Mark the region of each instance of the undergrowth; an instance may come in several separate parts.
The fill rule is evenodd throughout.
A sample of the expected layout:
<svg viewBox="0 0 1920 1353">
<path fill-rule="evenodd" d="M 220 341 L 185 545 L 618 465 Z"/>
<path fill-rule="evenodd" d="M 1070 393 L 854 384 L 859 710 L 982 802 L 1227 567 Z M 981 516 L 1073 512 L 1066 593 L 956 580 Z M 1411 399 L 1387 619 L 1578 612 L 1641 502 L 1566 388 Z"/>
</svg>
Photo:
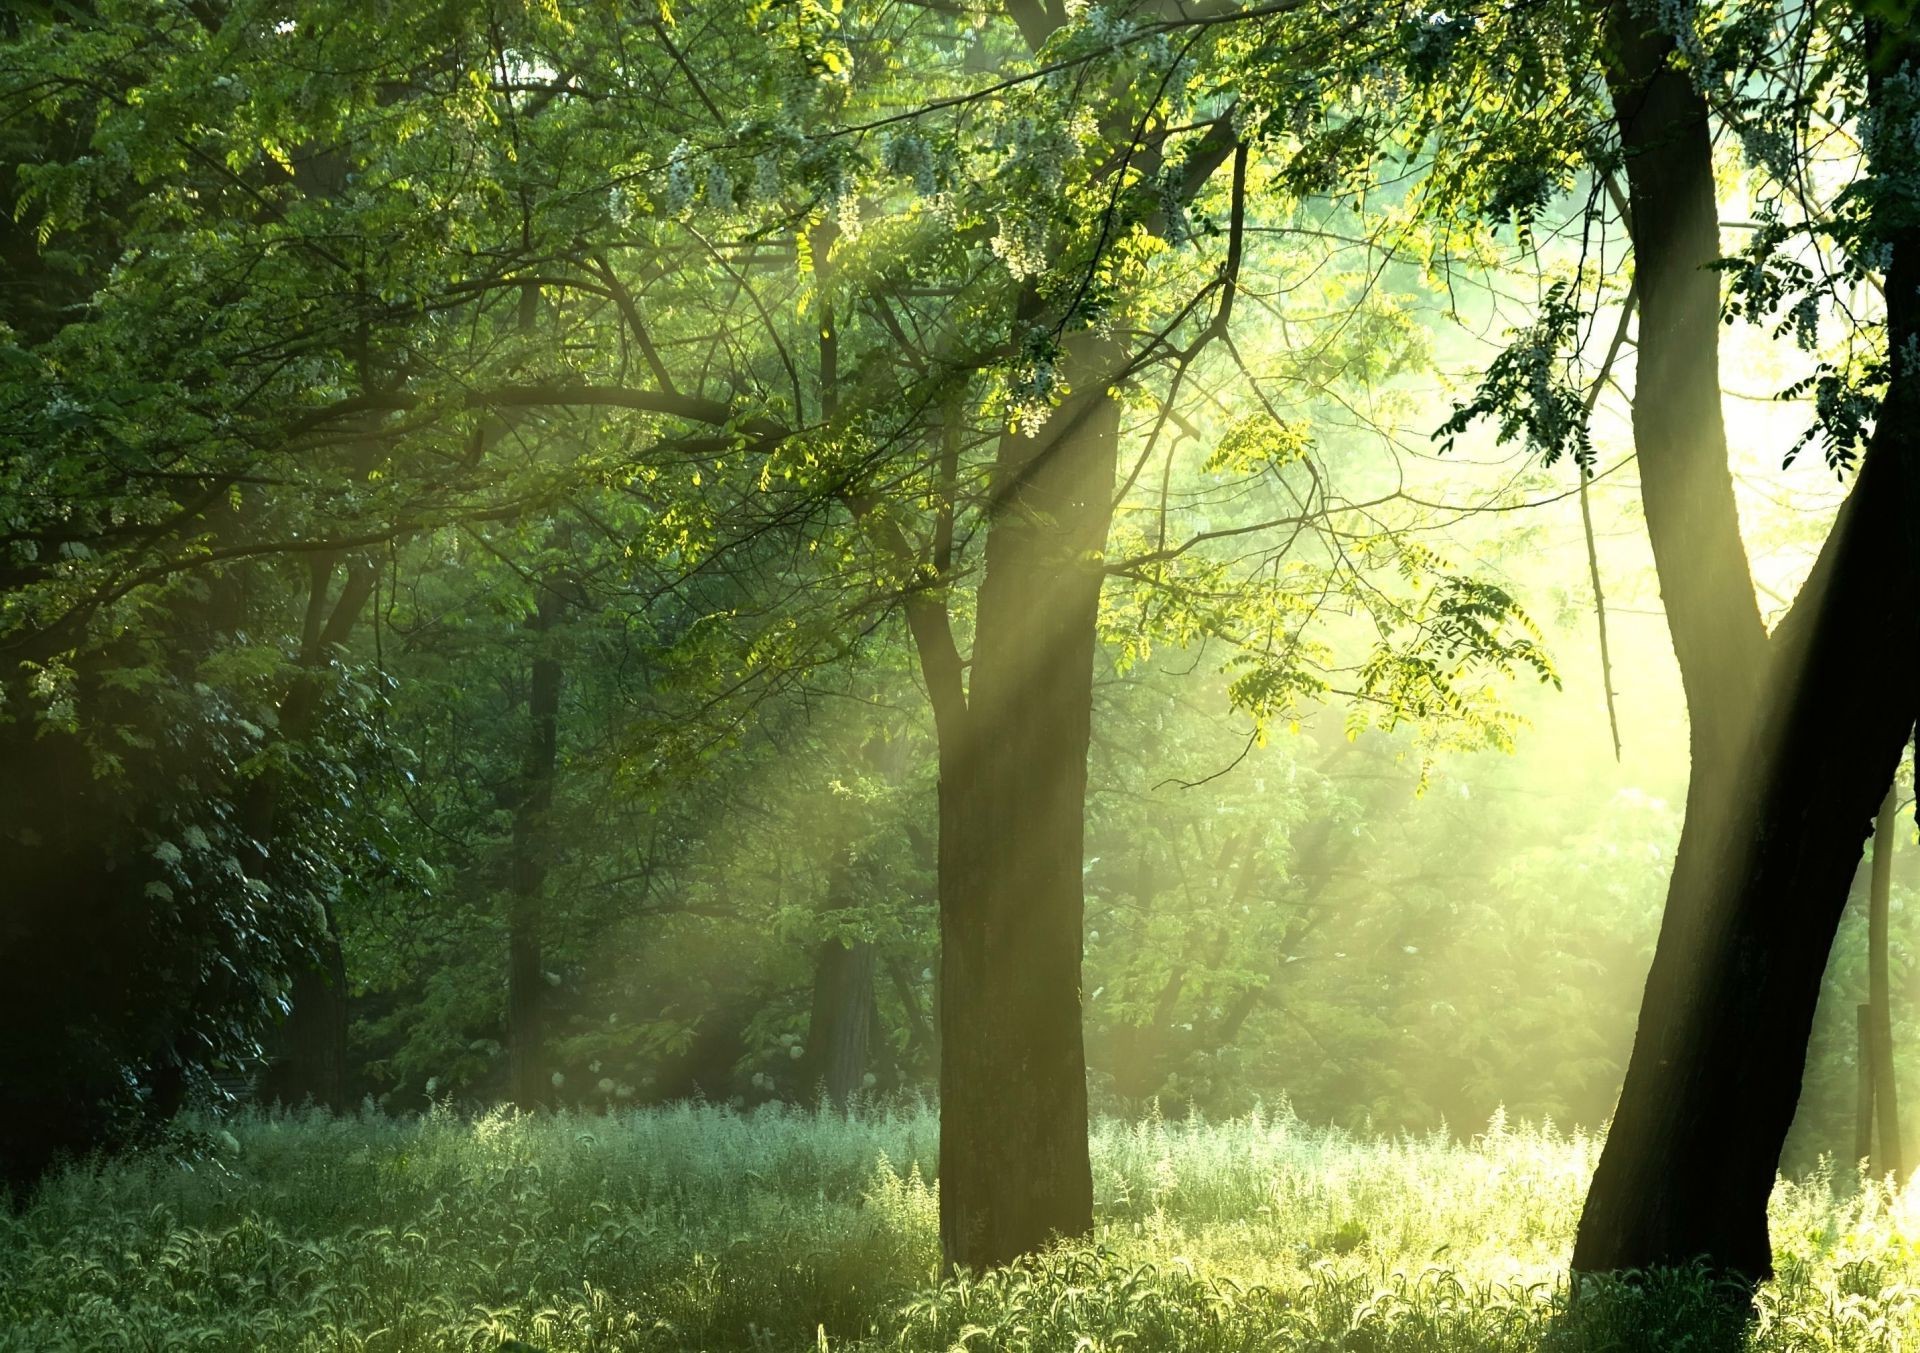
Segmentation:
<svg viewBox="0 0 1920 1353">
<path fill-rule="evenodd" d="M 1694 1273 L 1583 1292 L 1570 1302 L 1563 1267 L 1597 1144 L 1589 1137 L 1497 1122 L 1468 1145 L 1439 1136 L 1380 1140 L 1306 1127 L 1283 1111 L 1225 1122 L 1103 1121 L 1094 1130 L 1097 1236 L 1002 1272 L 939 1282 L 934 1166 L 938 1124 L 925 1109 L 877 1110 L 860 1116 L 686 1107 L 603 1116 L 432 1113 L 412 1118 L 251 1115 L 193 1125 L 198 1157 L 149 1157 L 66 1171 L 15 1216 L 0 1212 L 0 1351 L 180 1350 L 485 1351 L 514 1340 L 555 1353 L 698 1349 L 803 1350 L 1297 1350 L 1388 1351 L 1664 1349 L 1871 1350 L 1920 1345 L 1920 1201 L 1866 1180 L 1781 1182 L 1772 1201 L 1778 1279 L 1762 1290 L 1747 1329 L 1728 1333 L 1725 1294 Z"/>
</svg>

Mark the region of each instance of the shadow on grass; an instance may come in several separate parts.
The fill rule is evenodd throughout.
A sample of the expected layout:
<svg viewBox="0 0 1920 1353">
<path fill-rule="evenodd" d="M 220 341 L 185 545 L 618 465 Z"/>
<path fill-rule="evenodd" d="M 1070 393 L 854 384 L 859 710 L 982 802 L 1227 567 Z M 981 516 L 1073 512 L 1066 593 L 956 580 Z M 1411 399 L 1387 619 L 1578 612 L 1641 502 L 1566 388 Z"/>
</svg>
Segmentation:
<svg viewBox="0 0 1920 1353">
<path fill-rule="evenodd" d="M 1540 1344 L 1541 1353 L 1634 1353 L 1639 1350 L 1679 1353 L 1739 1353 L 1748 1348 L 1757 1317 L 1752 1284 L 1701 1265 L 1600 1275 L 1575 1275 L 1570 1281 L 1566 1304 L 1553 1318 Z"/>
</svg>

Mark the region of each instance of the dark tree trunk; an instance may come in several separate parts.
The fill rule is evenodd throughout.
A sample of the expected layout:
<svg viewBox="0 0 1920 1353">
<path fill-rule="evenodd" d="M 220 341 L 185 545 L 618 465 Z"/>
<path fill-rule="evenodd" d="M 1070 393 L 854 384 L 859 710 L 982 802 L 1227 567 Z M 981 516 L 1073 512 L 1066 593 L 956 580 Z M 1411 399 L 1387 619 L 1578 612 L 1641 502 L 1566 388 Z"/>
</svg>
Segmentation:
<svg viewBox="0 0 1920 1353">
<path fill-rule="evenodd" d="M 552 1085 L 544 1061 L 543 992 L 544 970 L 535 909 L 521 905 L 522 899 L 514 897 L 509 922 L 508 983 L 508 1017 L 509 1089 L 512 1102 L 521 1109 L 530 1112 L 546 1103 Z"/>
<path fill-rule="evenodd" d="M 544 1015 L 546 984 L 540 940 L 542 903 L 549 863 L 549 826 L 556 770 L 558 718 L 564 666 L 551 649 L 551 634 L 565 606 L 557 585 L 550 581 L 542 590 L 529 626 L 535 647 L 528 696 L 529 737 L 514 818 L 509 875 L 508 932 L 508 1036 L 510 1095 L 518 1107 L 529 1112 L 549 1101 L 552 1074 L 544 1055 Z"/>
<path fill-rule="evenodd" d="M 1081 1018 L 1084 812 L 1097 612 L 1116 466 L 1120 408 L 1106 391 L 1119 366 L 1109 347 L 1082 335 L 1069 343 L 1067 379 L 1076 391 L 1033 438 L 1010 432 L 1000 441 L 967 704 L 940 714 L 939 854 L 941 1097 L 940 1197 L 943 1252 L 948 1265 L 980 1270 L 1092 1229 L 1086 1074 Z M 930 676 L 957 696 L 958 673 Z"/>
<path fill-rule="evenodd" d="M 869 1066 L 874 998 L 875 953 L 871 942 L 846 943 L 832 938 L 818 946 L 812 1004 L 804 1062 L 806 1095 L 822 1090 L 830 1103 L 844 1110 L 851 1096 L 861 1089 Z"/>
<path fill-rule="evenodd" d="M 1906 523 L 1909 516 L 1907 381 L 1897 378 L 1857 482 L 1793 611 L 1769 641 L 1758 619 L 1728 482 L 1717 373 L 1718 282 L 1707 268 L 1718 253 L 1706 108 L 1685 74 L 1670 69 L 1671 41 L 1646 32 L 1650 19 L 1624 0 L 1614 7 L 1612 90 L 1626 157 L 1641 316 L 1634 422 L 1648 526 L 1692 722 L 1688 809 L 1625 1083 L 1581 1220 L 1572 1265 L 1580 1273 L 1706 1262 L 1749 1282 L 1772 1272 L 1765 1208 L 1798 1095 L 1820 982 L 1866 832 L 1912 723 L 1914 699 L 1906 677 L 1920 651 Z M 1911 330 L 1910 300 L 1896 288 L 1903 265 L 1898 251 L 1887 291 L 1895 345 Z"/>
<path fill-rule="evenodd" d="M 291 974 L 287 1013 L 271 1063 L 261 1078 L 260 1095 L 266 1101 L 295 1106 L 308 1103 L 337 1112 L 347 1107 L 349 1074 L 347 969 L 339 931 L 331 907 L 322 902 L 322 929 L 314 937 L 313 962 Z M 315 562 L 302 635 L 300 660 L 303 671 L 280 703 L 279 736 L 296 741 L 311 735 L 322 711 L 326 687 L 320 675 L 334 650 L 347 642 L 372 595 L 377 574 L 371 561 L 358 561 L 349 566 L 338 597 L 327 605 L 335 561 L 325 557 Z M 242 808 L 255 851 L 254 872 L 270 872 L 280 813 L 281 776 L 269 770 L 250 784 Z"/>
<path fill-rule="evenodd" d="M 315 939 L 315 963 L 295 973 L 290 985 L 288 1013 L 280 1031 L 277 1057 L 262 1076 L 259 1093 L 263 1100 L 294 1106 L 309 1104 L 339 1113 L 347 1106 L 349 1080 L 347 974 L 344 953 L 330 906 L 326 908 L 325 931 Z"/>
<path fill-rule="evenodd" d="M 1919 654 L 1910 613 L 1913 581 L 1903 559 L 1898 494 L 1875 470 L 1900 468 L 1876 451 L 1863 471 L 1815 578 L 1804 633 L 1782 635 L 1771 665 L 1775 695 L 1757 726 L 1736 784 L 1745 793 L 1700 814 L 1692 796 L 1625 1083 L 1581 1221 L 1573 1265 L 1582 1272 L 1681 1264 L 1702 1258 L 1731 1274 L 1756 1281 L 1772 1273 L 1765 1207 L 1800 1090 L 1808 1039 L 1826 963 L 1866 832 L 1911 726 L 1911 694 L 1898 680 L 1862 677 L 1889 645 L 1899 649 L 1898 670 Z M 1883 569 L 1900 573 L 1898 590 L 1882 590 Z"/>
<path fill-rule="evenodd" d="M 656 1083 L 644 1098 L 648 1102 L 712 1099 L 724 1100 L 739 1088 L 738 1065 L 748 1049 L 746 1032 L 753 1015 L 775 997 L 775 993 L 757 988 L 744 991 L 727 1002 L 709 1010 L 697 1022 L 690 1045 L 680 1054 L 664 1061 L 657 1072 Z"/>
</svg>

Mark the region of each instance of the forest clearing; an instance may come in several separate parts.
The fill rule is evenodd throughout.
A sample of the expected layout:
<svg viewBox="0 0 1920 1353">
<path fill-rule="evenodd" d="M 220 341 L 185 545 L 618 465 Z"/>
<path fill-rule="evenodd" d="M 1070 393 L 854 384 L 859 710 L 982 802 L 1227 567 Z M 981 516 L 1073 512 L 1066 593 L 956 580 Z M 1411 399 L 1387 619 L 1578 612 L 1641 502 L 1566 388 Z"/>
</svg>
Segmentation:
<svg viewBox="0 0 1920 1353">
<path fill-rule="evenodd" d="M 1872 1185 L 1837 1196 L 1824 1176 L 1777 1188 L 1772 1207 L 1779 1276 L 1761 1292 L 1757 1327 L 1729 1337 L 1703 1309 L 1714 1303 L 1706 1275 L 1682 1272 L 1649 1289 L 1589 1290 L 1569 1319 L 1564 1266 L 1596 1145 L 1587 1139 L 1499 1121 L 1467 1144 L 1445 1135 L 1378 1139 L 1307 1127 L 1281 1111 L 1219 1123 L 1099 1120 L 1092 1131 L 1097 1227 L 1091 1239 L 975 1280 L 940 1284 L 936 1203 L 926 1182 L 936 1159 L 938 1123 L 924 1108 L 840 1116 L 774 1108 L 747 1113 L 690 1106 L 613 1114 L 465 1119 L 443 1110 L 407 1120 L 243 1117 L 209 1129 L 205 1155 L 192 1164 L 121 1165 L 60 1180 L 0 1235 L 0 1349 L 49 1353 L 103 1349 L 492 1353 L 511 1339 L 555 1353 L 638 1353 L 677 1349 L 1058 1351 L 1347 1350 L 1454 1353 L 1629 1349 L 1886 1350 L 1920 1337 L 1920 1200 Z"/>
<path fill-rule="evenodd" d="M 1920 0 L 220 0 L 0 0 L 0 1349 L 656 1350 L 1775 1350 L 1915 1347 L 1920 1085 Z"/>
</svg>

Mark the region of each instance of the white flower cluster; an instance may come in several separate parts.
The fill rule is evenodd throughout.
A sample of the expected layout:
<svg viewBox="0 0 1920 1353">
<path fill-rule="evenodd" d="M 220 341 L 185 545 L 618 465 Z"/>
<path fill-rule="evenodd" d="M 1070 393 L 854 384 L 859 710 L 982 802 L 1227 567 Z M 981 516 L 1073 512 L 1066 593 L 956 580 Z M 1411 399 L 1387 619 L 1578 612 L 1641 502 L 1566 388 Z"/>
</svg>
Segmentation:
<svg viewBox="0 0 1920 1353">
<path fill-rule="evenodd" d="M 1891 262 L 1890 242 L 1894 232 L 1920 225 L 1920 75 L 1909 65 L 1883 78 L 1871 106 L 1860 118 L 1860 137 L 1869 170 L 1865 183 L 1869 229 L 1855 247 L 1863 265 L 1883 271 Z"/>
<path fill-rule="evenodd" d="M 1033 117 L 1020 117 L 1007 132 L 1003 142 L 1011 151 L 1003 171 L 1009 177 L 1044 194 L 1057 192 L 1064 182 L 1066 157 L 1069 151 L 1062 126 L 1041 126 Z"/>
<path fill-rule="evenodd" d="M 713 159 L 708 166 L 705 188 L 705 201 L 711 209 L 724 213 L 730 213 L 735 205 L 735 186 L 730 172 L 725 164 L 717 159 Z"/>
<path fill-rule="evenodd" d="M 990 242 L 991 250 L 1015 280 L 1022 280 L 1039 275 L 1047 268 L 1046 223 L 1024 212 L 1001 213 L 996 219 L 997 232 Z"/>
<path fill-rule="evenodd" d="M 1051 417 L 1059 383 L 1056 369 L 1050 357 L 1035 357 L 1012 383 L 1009 392 L 1008 422 L 1014 431 L 1028 437 L 1034 437 Z"/>
<path fill-rule="evenodd" d="M 1135 33 L 1135 25 L 1113 9 L 1089 3 L 1079 6 L 1077 15 L 1070 4 L 1068 12 L 1070 19 L 1076 20 L 1086 37 L 1094 43 L 1110 47 L 1125 41 Z"/>
<path fill-rule="evenodd" d="M 1743 124 L 1739 129 L 1743 157 L 1750 167 L 1762 170 L 1776 178 L 1784 180 L 1791 177 L 1795 146 L 1790 134 L 1774 122 L 1754 120 Z"/>
<path fill-rule="evenodd" d="M 683 138 L 669 156 L 661 202 L 661 211 L 670 216 L 678 215 L 690 205 L 694 195 L 694 183 L 690 160 L 693 153 L 688 142 Z"/>
<path fill-rule="evenodd" d="M 1170 168 L 1160 176 L 1158 187 L 1159 204 L 1164 223 L 1161 233 L 1168 242 L 1175 245 L 1183 244 L 1192 237 L 1186 201 L 1181 191 L 1181 175 L 1176 169 Z"/>
<path fill-rule="evenodd" d="M 1910 179 L 1920 177 L 1920 79 L 1910 66 L 1884 77 L 1874 106 L 1861 119 L 1861 137 L 1875 174 L 1880 177 L 1899 176 Z"/>
<path fill-rule="evenodd" d="M 771 152 L 766 152 L 757 157 L 755 164 L 755 175 L 752 191 L 756 201 L 772 201 L 780 196 L 783 184 L 778 156 Z"/>
<path fill-rule="evenodd" d="M 882 164 L 889 174 L 912 181 L 917 192 L 926 197 L 933 197 L 939 190 L 937 167 L 932 149 L 924 138 L 914 131 L 909 130 L 889 135 L 882 148 Z"/>
<path fill-rule="evenodd" d="M 1790 311 L 1788 321 L 1798 347 L 1804 352 L 1813 352 L 1817 347 L 1820 306 L 1818 296 L 1810 292 L 1800 297 Z"/>
</svg>

